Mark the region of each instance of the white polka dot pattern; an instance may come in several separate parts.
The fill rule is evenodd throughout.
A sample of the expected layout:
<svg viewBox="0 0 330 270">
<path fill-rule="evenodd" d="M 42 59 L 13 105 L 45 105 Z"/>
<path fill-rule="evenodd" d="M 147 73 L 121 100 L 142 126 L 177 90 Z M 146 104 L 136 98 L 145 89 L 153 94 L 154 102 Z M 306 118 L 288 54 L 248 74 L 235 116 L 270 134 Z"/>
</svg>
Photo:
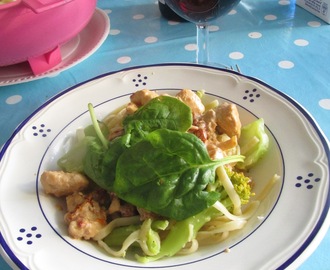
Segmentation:
<svg viewBox="0 0 330 270">
<path fill-rule="evenodd" d="M 290 61 L 286 60 L 283 60 L 279 62 L 278 65 L 280 67 L 284 69 L 290 69 L 294 67 L 294 63 Z"/>
<path fill-rule="evenodd" d="M 6 99 L 6 103 L 9 105 L 12 105 L 18 103 L 22 100 L 22 96 L 20 95 L 15 95 L 11 96 Z"/>
<path fill-rule="evenodd" d="M 209 27 L 210 46 L 210 62 L 234 67 L 237 63 L 244 74 L 258 78 L 295 99 L 311 113 L 328 137 L 330 133 L 330 101 L 329 86 L 330 70 L 328 66 L 330 62 L 330 27 L 323 21 L 305 10 L 296 6 L 293 0 L 247 0 L 242 2 L 222 18 L 212 21 Z M 0 147 L 9 138 L 16 127 L 37 108 L 59 92 L 104 73 L 144 65 L 173 62 L 186 63 L 195 61 L 197 47 L 196 42 L 196 29 L 192 23 L 167 20 L 160 15 L 157 1 L 143 0 L 134 1 L 128 0 L 117 1 L 99 0 L 97 4 L 110 17 L 111 27 L 106 40 L 94 54 L 83 62 L 68 70 L 34 82 L 0 87 L 0 126 L 5 127 L 0 130 Z M 39 125 L 34 127 L 36 136 L 48 139 L 52 133 L 49 128 Z M 260 101 L 257 92 L 244 93 L 247 102 Z M 300 270 L 314 269 L 318 263 L 317 259 L 315 264 L 305 263 Z M 146 87 L 143 76 L 135 81 L 135 87 Z M 303 186 L 303 179 L 295 181 Z M 4 75 L 0 69 L 0 78 Z"/>
<path fill-rule="evenodd" d="M 242 72 L 248 72 L 250 67 L 251 71 L 271 84 L 277 78 L 271 74 L 281 76 L 297 76 L 303 72 L 304 76 L 312 76 L 307 75 L 303 56 L 314 52 L 316 46 L 320 44 L 321 39 L 317 40 L 314 32 L 321 30 L 324 23 L 306 12 L 296 8 L 290 0 L 278 0 L 268 3 L 251 2 L 254 7 L 243 4 L 239 5 L 229 12 L 227 16 L 214 21 L 209 25 L 210 47 L 210 61 L 219 64 L 247 66 Z M 113 70 L 146 63 L 181 62 L 194 62 L 197 49 L 195 37 L 196 33 L 194 24 L 163 19 L 159 12 L 157 2 L 153 5 L 145 0 L 141 0 L 140 4 L 131 9 L 127 8 L 127 1 L 120 2 L 110 5 L 104 0 L 100 0 L 99 4 L 110 17 L 111 25 L 108 40 L 104 45 L 111 54 L 112 59 L 110 63 L 105 57 L 100 67 L 109 67 Z M 19 91 L 18 94 L 8 94 L 3 103 L 12 107 L 25 101 L 25 94 Z M 330 111 L 329 96 L 321 95 L 316 97 L 319 110 Z M 284 81 L 278 80 L 281 88 L 290 87 Z"/>
<path fill-rule="evenodd" d="M 131 57 L 127 56 L 121 56 L 123 57 L 119 57 L 117 60 L 118 63 L 121 64 L 126 64 L 130 62 L 131 62 Z"/>
<path fill-rule="evenodd" d="M 330 99 L 321 99 L 319 102 L 320 107 L 326 110 L 330 110 Z"/>
</svg>

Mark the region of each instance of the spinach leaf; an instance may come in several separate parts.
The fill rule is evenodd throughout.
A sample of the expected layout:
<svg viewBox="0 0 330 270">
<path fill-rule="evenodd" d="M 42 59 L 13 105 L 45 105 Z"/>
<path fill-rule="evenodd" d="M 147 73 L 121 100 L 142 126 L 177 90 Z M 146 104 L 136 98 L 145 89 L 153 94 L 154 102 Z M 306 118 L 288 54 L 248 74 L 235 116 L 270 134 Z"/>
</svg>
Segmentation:
<svg viewBox="0 0 330 270">
<path fill-rule="evenodd" d="M 214 161 L 210 159 L 205 146 L 202 141 L 192 134 L 164 129 L 159 129 L 152 132 L 143 140 L 124 151 L 117 161 L 116 176 L 114 186 L 114 190 L 119 197 L 126 201 L 143 208 L 169 218 L 177 220 L 182 220 L 198 213 L 215 203 L 220 195 L 216 192 L 207 192 L 205 189 L 207 185 L 215 180 L 215 169 L 219 166 L 231 162 L 238 161 L 242 161 L 242 156 L 233 156 Z"/>
<path fill-rule="evenodd" d="M 182 132 L 186 131 L 191 127 L 192 121 L 192 116 L 191 109 L 185 104 L 176 98 L 167 96 L 160 96 L 151 100 L 145 105 L 140 108 L 132 115 L 126 117 L 123 122 L 125 133 L 132 135 L 131 139 L 133 144 L 141 140 L 146 137 L 149 133 L 155 130 L 162 128 L 166 128 L 172 130 L 182 131 Z"/>
<path fill-rule="evenodd" d="M 123 136 L 115 139 L 109 143 L 109 147 L 106 149 L 99 141 L 95 140 L 89 143 L 83 162 L 84 173 L 98 185 L 102 188 L 112 192 L 113 188 L 113 184 L 115 179 L 117 161 L 119 157 L 127 147 L 127 136 Z"/>
<path fill-rule="evenodd" d="M 116 164 L 119 157 L 128 146 L 129 142 L 132 145 L 144 138 L 150 132 L 161 127 L 185 131 L 191 126 L 192 120 L 192 116 L 190 108 L 182 102 L 175 98 L 166 96 L 160 96 L 152 100 L 142 107 L 134 114 L 125 118 L 123 123 L 125 130 L 125 135 L 119 139 L 109 142 L 104 140 L 105 135 L 99 122 L 97 122 L 93 108 L 89 103 L 89 108 L 94 129 L 90 130 L 98 139 L 89 144 L 83 161 L 83 167 L 85 174 L 101 187 L 112 192 L 116 171 Z"/>
</svg>

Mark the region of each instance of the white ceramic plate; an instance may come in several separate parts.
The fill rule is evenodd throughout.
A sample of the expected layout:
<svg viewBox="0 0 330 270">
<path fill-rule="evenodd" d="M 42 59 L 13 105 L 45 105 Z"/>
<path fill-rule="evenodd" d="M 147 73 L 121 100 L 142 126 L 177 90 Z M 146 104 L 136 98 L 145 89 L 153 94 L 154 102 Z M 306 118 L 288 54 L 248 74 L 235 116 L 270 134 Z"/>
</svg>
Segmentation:
<svg viewBox="0 0 330 270">
<path fill-rule="evenodd" d="M 77 35 L 67 42 L 60 46 L 62 57 L 61 63 L 44 73 L 36 75 L 34 75 L 27 62 L 4 67 L 0 67 L 0 86 L 16 84 L 58 75 L 59 73 L 76 65 L 84 60 L 94 53 L 103 43 L 109 34 L 110 26 L 110 21 L 108 15 L 102 10 L 97 8 L 94 13 L 90 21 L 84 29 Z"/>
<path fill-rule="evenodd" d="M 303 108 L 288 96 L 257 80 L 234 72 L 191 65 L 159 65 L 130 69 L 105 75 L 67 90 L 54 97 L 36 111 L 20 125 L 1 151 L 0 176 L 1 174 L 0 191 L 1 244 L 6 255 L 20 268 L 37 269 L 117 269 L 139 268 L 144 269 L 187 269 L 191 270 L 210 269 L 273 269 L 289 267 L 302 261 L 316 246 L 320 237 L 328 227 L 327 217 L 329 206 L 329 147 L 325 138 L 315 122 Z M 63 219 L 64 212 L 60 210 L 57 200 L 45 195 L 39 183 L 39 176 L 46 169 L 57 169 L 56 160 L 65 150 L 77 128 L 91 124 L 86 106 L 89 102 L 93 103 L 99 119 L 121 105 L 128 102 L 130 93 L 143 88 L 156 90 L 162 93 L 175 93 L 178 89 L 187 88 L 206 91 L 208 99 L 230 100 L 238 105 L 243 123 L 247 123 L 257 118 L 264 118 L 271 141 L 270 150 L 262 161 L 251 172 L 256 183 L 255 193 L 260 192 L 274 173 L 280 174 L 281 179 L 262 203 L 257 212 L 244 229 L 231 237 L 224 243 L 202 248 L 197 253 L 186 256 L 178 256 L 143 265 L 128 259 L 111 258 L 95 245 L 85 241 L 74 240 L 69 237 Z"/>
</svg>

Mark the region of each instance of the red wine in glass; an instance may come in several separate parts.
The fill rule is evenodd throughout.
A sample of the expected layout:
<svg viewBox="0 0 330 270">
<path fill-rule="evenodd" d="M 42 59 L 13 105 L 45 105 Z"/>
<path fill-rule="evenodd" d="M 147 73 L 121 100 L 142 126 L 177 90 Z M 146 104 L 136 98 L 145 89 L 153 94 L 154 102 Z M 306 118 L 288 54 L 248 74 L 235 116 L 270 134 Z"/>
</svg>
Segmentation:
<svg viewBox="0 0 330 270">
<path fill-rule="evenodd" d="M 165 2 L 165 0 L 158 0 L 159 9 L 162 16 L 168 20 L 176 21 L 181 22 L 186 22 L 186 20 L 182 17 L 180 16 L 176 13 L 169 7 L 168 6 Z"/>
<path fill-rule="evenodd" d="M 221 16 L 225 15 L 231 10 L 238 4 L 240 0 L 165 0 L 166 4 L 174 11 L 180 16 L 185 19 L 196 24 L 197 28 L 197 43 L 198 49 L 196 62 L 203 64 L 207 64 L 208 60 L 208 31 L 207 27 L 209 22 L 215 20 Z"/>
</svg>

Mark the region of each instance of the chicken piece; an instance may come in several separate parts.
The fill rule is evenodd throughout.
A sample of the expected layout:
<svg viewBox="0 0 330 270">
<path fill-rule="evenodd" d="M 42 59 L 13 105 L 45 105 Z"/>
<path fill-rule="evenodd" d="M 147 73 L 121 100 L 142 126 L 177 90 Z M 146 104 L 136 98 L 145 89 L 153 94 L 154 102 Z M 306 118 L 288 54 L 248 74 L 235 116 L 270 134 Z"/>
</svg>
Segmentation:
<svg viewBox="0 0 330 270">
<path fill-rule="evenodd" d="M 67 209 L 68 212 L 73 212 L 77 207 L 78 206 L 84 202 L 85 198 L 84 194 L 80 192 L 74 192 L 74 193 L 66 197 L 66 201 Z"/>
<path fill-rule="evenodd" d="M 202 102 L 200 98 L 192 91 L 188 89 L 182 89 L 176 96 L 176 97 L 190 107 L 194 116 L 198 116 L 203 114 L 205 110 L 205 107 Z"/>
<path fill-rule="evenodd" d="M 208 110 L 201 118 L 202 121 L 204 121 L 207 134 L 207 138 L 210 140 L 216 140 L 216 126 L 217 128 L 216 119 L 216 115 L 214 110 Z"/>
<path fill-rule="evenodd" d="M 126 113 L 127 115 L 131 115 L 135 113 L 136 110 L 137 112 L 138 106 L 134 103 L 131 102 L 127 104 L 126 109 Z"/>
<path fill-rule="evenodd" d="M 140 107 L 144 105 L 150 101 L 152 99 L 159 96 L 156 92 L 145 89 L 143 90 L 136 91 L 134 94 L 133 93 L 130 97 L 131 102 L 135 104 L 138 107 Z"/>
<path fill-rule="evenodd" d="M 116 193 L 111 193 L 110 195 L 111 199 L 111 203 L 109 207 L 108 212 L 109 214 L 113 214 L 120 211 L 120 199 L 114 194 Z"/>
<path fill-rule="evenodd" d="M 237 147 L 238 143 L 237 138 L 236 136 L 230 137 L 229 138 L 226 134 L 225 136 L 221 136 L 226 138 L 221 138 L 221 140 L 219 140 L 219 146 L 222 151 L 226 151 L 231 149 Z"/>
<path fill-rule="evenodd" d="M 193 133 L 194 134 L 203 141 L 208 151 L 209 155 L 211 159 L 215 159 L 223 156 L 221 154 L 221 149 L 219 149 L 219 141 L 217 140 L 216 125 L 217 127 L 216 120 L 216 115 L 214 110 L 208 110 L 207 112 L 197 119 L 194 119 L 194 121 L 193 125 L 190 129 L 189 132 Z"/>
<path fill-rule="evenodd" d="M 106 224 L 106 211 L 102 208 L 100 206 L 98 202 L 88 197 L 83 200 L 83 202 L 77 205 L 73 211 L 66 213 L 65 217 L 65 221 L 68 225 L 68 231 L 70 236 L 76 239 L 81 239 L 83 238 L 87 240 L 93 238 Z"/>
<path fill-rule="evenodd" d="M 221 132 L 226 134 L 230 137 L 237 136 L 238 139 L 240 137 L 241 129 L 241 124 L 238 111 L 236 105 L 231 103 L 224 102 L 215 109 L 216 115 L 216 122 Z"/>
<path fill-rule="evenodd" d="M 203 121 L 197 121 L 196 123 L 195 121 L 188 131 L 196 136 L 202 141 L 205 143 L 207 141 L 208 137 L 207 131 L 206 128 L 206 123 Z"/>
<path fill-rule="evenodd" d="M 219 154 L 221 154 L 221 151 L 218 146 L 218 143 L 216 131 L 215 113 L 213 110 L 209 110 L 199 118 L 194 118 L 194 121 L 192 127 L 188 131 L 194 134 L 198 137 L 198 138 L 202 140 L 205 145 L 209 155 L 211 159 L 215 159 L 219 157 Z"/>
<path fill-rule="evenodd" d="M 110 195 L 111 199 L 111 203 L 108 209 L 108 213 L 111 215 L 116 214 L 120 215 L 122 217 L 128 217 L 136 215 L 136 207 L 133 205 L 123 201 L 119 199 L 117 195 L 115 193 L 111 193 Z"/>
<path fill-rule="evenodd" d="M 81 191 L 87 187 L 89 183 L 87 177 L 82 174 L 78 173 L 69 173 L 62 171 L 45 171 L 41 176 L 40 180 L 43 187 L 46 193 L 54 195 L 57 197 L 64 196 L 71 194 L 78 191 Z"/>
</svg>

